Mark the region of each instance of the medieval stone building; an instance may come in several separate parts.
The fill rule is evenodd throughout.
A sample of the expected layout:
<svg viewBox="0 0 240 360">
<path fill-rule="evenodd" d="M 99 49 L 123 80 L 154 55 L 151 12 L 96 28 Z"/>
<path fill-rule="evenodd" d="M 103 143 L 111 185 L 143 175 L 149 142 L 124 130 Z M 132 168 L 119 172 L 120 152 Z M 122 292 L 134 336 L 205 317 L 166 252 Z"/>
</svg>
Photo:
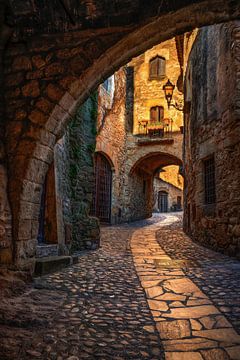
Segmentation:
<svg viewBox="0 0 240 360">
<path fill-rule="evenodd" d="M 118 223 L 135 220 L 151 216 L 153 210 L 154 198 L 153 179 L 158 171 L 164 166 L 173 164 L 181 165 L 183 114 L 174 108 L 168 108 L 163 88 L 169 77 L 176 84 L 181 77 L 181 71 L 175 38 L 152 48 L 142 55 L 132 60 L 128 65 L 117 72 L 99 88 L 99 107 L 96 152 L 96 174 L 102 178 L 104 171 L 106 176 L 105 182 L 102 186 L 107 192 L 100 189 L 102 180 L 98 180 L 96 185 L 95 214 L 103 221 L 107 220 L 112 223 Z M 176 89 L 174 99 L 177 103 L 183 99 L 182 92 Z M 171 208 L 172 203 L 167 210 Z"/>
<path fill-rule="evenodd" d="M 227 254 L 240 256 L 240 200 L 239 196 L 240 182 L 239 172 L 240 168 L 239 156 L 240 152 L 239 101 L 239 79 L 240 53 L 239 49 L 240 23 L 236 21 L 228 24 L 223 24 L 204 28 L 199 30 L 188 59 L 185 80 L 185 137 L 184 144 L 185 192 L 185 217 L 184 230 L 197 241 Z"/>
</svg>

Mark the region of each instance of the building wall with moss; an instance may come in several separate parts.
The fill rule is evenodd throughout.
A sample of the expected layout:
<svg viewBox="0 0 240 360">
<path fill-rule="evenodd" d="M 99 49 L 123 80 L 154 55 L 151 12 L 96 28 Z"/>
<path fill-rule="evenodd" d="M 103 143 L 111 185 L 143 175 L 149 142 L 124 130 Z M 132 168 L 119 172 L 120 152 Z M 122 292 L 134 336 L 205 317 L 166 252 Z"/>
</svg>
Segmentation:
<svg viewBox="0 0 240 360">
<path fill-rule="evenodd" d="M 72 252 L 84 249 L 95 249 L 99 246 L 100 238 L 99 223 L 97 219 L 89 215 L 90 211 L 95 180 L 93 161 L 93 156 L 96 144 L 96 126 L 98 102 L 97 99 L 97 93 L 94 93 L 78 110 L 70 124 L 65 135 L 58 143 L 55 148 L 55 166 L 58 212 L 57 217 L 59 242 L 65 242 Z"/>
</svg>

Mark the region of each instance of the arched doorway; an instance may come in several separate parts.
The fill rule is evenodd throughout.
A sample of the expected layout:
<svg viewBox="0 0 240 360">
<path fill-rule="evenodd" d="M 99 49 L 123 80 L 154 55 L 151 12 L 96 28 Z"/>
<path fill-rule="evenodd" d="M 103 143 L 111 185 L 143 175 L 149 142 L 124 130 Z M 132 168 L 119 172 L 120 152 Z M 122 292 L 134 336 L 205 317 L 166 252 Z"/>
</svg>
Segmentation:
<svg viewBox="0 0 240 360">
<path fill-rule="evenodd" d="M 54 162 L 52 162 L 45 178 L 44 183 L 42 187 L 41 200 L 41 205 L 39 215 L 39 224 L 37 240 L 39 245 L 50 244 L 58 244 L 57 227 L 57 220 L 56 201 L 56 197 L 55 174 L 55 169 Z"/>
<path fill-rule="evenodd" d="M 162 213 L 168 212 L 168 193 L 165 191 L 159 191 L 158 196 L 158 204 L 159 212 Z"/>
<path fill-rule="evenodd" d="M 111 219 L 111 208 L 112 186 L 112 168 L 110 163 L 106 156 L 101 153 L 96 153 L 94 161 L 95 179 L 95 189 L 94 189 L 91 213 L 92 216 L 96 216 L 101 222 L 106 223 L 110 223 Z"/>
</svg>

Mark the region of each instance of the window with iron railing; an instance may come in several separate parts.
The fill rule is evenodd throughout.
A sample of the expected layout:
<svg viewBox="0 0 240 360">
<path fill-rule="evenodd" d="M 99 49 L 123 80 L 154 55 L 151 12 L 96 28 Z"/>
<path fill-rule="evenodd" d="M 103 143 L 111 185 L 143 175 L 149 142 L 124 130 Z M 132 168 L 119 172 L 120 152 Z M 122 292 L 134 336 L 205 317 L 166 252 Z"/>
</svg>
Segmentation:
<svg viewBox="0 0 240 360">
<path fill-rule="evenodd" d="M 216 200 L 216 193 L 215 174 L 215 161 L 214 156 L 211 156 L 203 161 L 204 171 L 204 188 L 205 204 L 214 204 Z"/>
</svg>

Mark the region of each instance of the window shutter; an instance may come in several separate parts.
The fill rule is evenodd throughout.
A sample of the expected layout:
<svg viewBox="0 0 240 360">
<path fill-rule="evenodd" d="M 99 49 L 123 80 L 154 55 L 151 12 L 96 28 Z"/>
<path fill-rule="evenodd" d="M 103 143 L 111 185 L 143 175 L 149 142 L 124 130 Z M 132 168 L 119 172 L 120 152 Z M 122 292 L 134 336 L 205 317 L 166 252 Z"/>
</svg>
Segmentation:
<svg viewBox="0 0 240 360">
<path fill-rule="evenodd" d="M 157 59 L 153 59 L 150 63 L 150 78 L 157 78 L 158 72 L 158 68 Z"/>
<path fill-rule="evenodd" d="M 152 107 L 150 110 L 150 119 L 152 122 L 156 122 L 157 120 L 157 107 Z"/>
<path fill-rule="evenodd" d="M 159 56 L 158 61 L 158 77 L 160 78 L 164 78 L 166 73 L 166 62 L 164 58 L 160 58 Z"/>
<path fill-rule="evenodd" d="M 158 56 L 150 60 L 149 67 L 149 78 L 152 79 L 162 79 L 165 77 L 166 69 L 166 62 L 164 58 Z"/>
</svg>

